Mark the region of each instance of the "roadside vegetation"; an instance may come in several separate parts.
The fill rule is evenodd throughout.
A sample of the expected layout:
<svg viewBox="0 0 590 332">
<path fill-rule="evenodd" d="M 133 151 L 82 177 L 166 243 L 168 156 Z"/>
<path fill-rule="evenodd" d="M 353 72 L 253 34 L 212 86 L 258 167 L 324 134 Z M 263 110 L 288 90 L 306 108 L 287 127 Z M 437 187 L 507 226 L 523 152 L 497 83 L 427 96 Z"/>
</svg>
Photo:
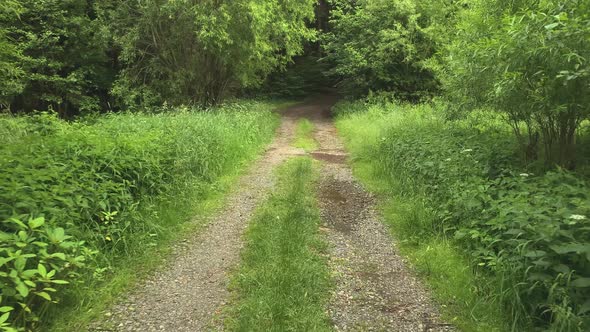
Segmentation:
<svg viewBox="0 0 590 332">
<path fill-rule="evenodd" d="M 0 162 L 3 171 L 0 175 L 0 219 L 4 220 L 0 232 L 2 308 L 5 326 L 34 328 L 52 316 L 54 304 L 60 302 L 60 307 L 89 305 L 87 295 L 102 284 L 116 278 L 124 265 L 134 261 L 139 267 L 164 240 L 178 236 L 181 225 L 200 212 L 194 208 L 217 192 L 223 178 L 236 173 L 259 153 L 273 136 L 278 120 L 270 111 L 274 104 L 257 102 L 227 104 L 210 112 L 200 112 L 188 109 L 156 114 L 121 114 L 83 118 L 74 122 L 66 122 L 46 113 L 25 117 L 2 117 L 2 140 L 11 142 L 0 147 Z"/>
<path fill-rule="evenodd" d="M 322 254 L 325 250 L 325 244 L 319 235 L 320 218 L 314 195 L 316 172 L 312 160 L 308 158 L 293 158 L 279 168 L 277 188 L 267 202 L 262 204 L 252 221 L 246 235 L 246 248 L 242 255 L 241 267 L 235 273 L 233 279 L 234 302 L 228 310 L 227 326 L 230 330 L 241 331 L 331 331 L 331 324 L 325 310 L 330 288 L 330 273 Z"/>
<path fill-rule="evenodd" d="M 531 330 L 542 326 L 558 331 L 585 330 L 588 325 L 589 272 L 588 267 L 588 216 L 590 212 L 590 188 L 586 178 L 577 173 L 560 169 L 540 170 L 534 165 L 526 165 L 519 156 L 518 145 L 511 136 L 511 128 L 492 112 L 475 112 L 461 120 L 447 121 L 441 106 L 374 102 L 341 103 L 335 110 L 339 115 L 337 124 L 352 154 L 357 173 L 372 188 L 387 198 L 382 211 L 402 247 L 432 286 L 444 307 L 448 317 L 466 330 Z"/>
</svg>

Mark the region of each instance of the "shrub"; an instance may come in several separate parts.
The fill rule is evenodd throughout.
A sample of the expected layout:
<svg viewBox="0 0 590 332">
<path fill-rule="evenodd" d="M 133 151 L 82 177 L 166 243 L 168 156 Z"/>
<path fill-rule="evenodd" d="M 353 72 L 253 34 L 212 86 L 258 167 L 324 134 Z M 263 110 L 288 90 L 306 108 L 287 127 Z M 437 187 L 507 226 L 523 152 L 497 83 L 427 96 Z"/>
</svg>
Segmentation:
<svg viewBox="0 0 590 332">
<path fill-rule="evenodd" d="M 446 123 L 436 108 L 426 105 L 413 106 L 390 104 L 383 106 L 365 106 L 366 112 L 342 115 L 339 125 L 351 140 L 364 143 L 353 143 L 353 156 L 371 161 L 378 167 L 379 173 L 391 182 L 400 193 L 426 199 L 435 217 L 430 223 L 415 223 L 401 226 L 405 240 L 420 241 L 427 237 L 446 235 L 451 237 L 473 258 L 474 266 L 498 278 L 497 298 L 503 302 L 517 326 L 538 325 L 561 331 L 582 331 L 590 327 L 590 244 L 590 192 L 588 184 L 579 175 L 559 169 L 540 174 L 533 174 L 526 169 L 514 153 L 516 147 L 511 141 L 509 128 L 501 123 L 484 123 L 473 118 Z M 339 105 L 339 108 L 361 109 L 360 103 Z"/>
</svg>

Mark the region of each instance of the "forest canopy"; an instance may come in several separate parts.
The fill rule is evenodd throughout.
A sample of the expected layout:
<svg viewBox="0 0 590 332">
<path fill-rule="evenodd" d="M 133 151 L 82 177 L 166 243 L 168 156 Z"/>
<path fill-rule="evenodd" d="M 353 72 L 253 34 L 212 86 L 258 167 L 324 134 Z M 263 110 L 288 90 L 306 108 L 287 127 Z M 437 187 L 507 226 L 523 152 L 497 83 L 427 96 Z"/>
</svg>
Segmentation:
<svg viewBox="0 0 590 332">
<path fill-rule="evenodd" d="M 185 104 L 214 103 L 224 96 L 241 88 L 258 85 L 271 72 L 286 65 L 292 57 L 303 52 L 303 41 L 313 39 L 317 32 L 307 27 L 307 22 L 314 20 L 313 0 L 279 1 L 247 0 L 226 1 L 104 0 L 89 1 L 85 0 L 11 0 L 0 4 L 0 82 L 0 104 L 15 110 L 29 111 L 53 109 L 63 116 L 71 116 L 80 112 L 168 104 L 176 105 Z"/>
</svg>

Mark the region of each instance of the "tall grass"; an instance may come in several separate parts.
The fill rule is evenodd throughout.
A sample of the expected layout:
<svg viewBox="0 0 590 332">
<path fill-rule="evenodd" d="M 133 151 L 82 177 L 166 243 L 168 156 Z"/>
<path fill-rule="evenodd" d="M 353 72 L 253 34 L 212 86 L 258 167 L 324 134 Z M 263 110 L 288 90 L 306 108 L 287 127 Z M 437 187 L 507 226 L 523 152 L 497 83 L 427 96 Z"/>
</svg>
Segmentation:
<svg viewBox="0 0 590 332">
<path fill-rule="evenodd" d="M 236 331 L 330 331 L 330 322 L 324 309 L 329 293 L 329 272 L 325 261 L 321 254 L 325 249 L 325 245 L 318 236 L 319 212 L 315 204 L 314 187 L 315 172 L 312 167 L 312 161 L 308 158 L 298 158 L 289 161 L 280 168 L 278 188 L 267 202 L 262 205 L 254 218 L 246 236 L 247 245 L 242 257 L 242 265 L 233 278 L 233 286 L 236 293 L 236 300 L 229 312 L 230 316 L 227 322 L 228 329 Z"/>
<path fill-rule="evenodd" d="M 31 313 L 17 324 L 39 329 L 38 320 L 46 327 L 57 310 L 87 310 L 93 306 L 86 302 L 89 298 L 109 300 L 99 289 L 101 284 L 116 281 L 118 290 L 128 284 L 126 278 L 133 278 L 133 270 L 154 263 L 150 254 L 161 250 L 158 245 L 179 237 L 182 226 L 198 208 L 205 208 L 215 194 L 226 189 L 228 177 L 242 169 L 271 139 L 279 120 L 270 111 L 274 104 L 257 102 L 243 102 L 229 105 L 207 112 L 180 110 L 158 114 L 113 114 L 66 123 L 47 113 L 28 117 L 0 119 L 12 129 L 0 131 L 3 141 L 10 142 L 0 147 L 0 221 L 0 235 L 16 234 L 19 230 L 11 220 L 25 221 L 42 216 L 49 231 L 58 228 L 82 246 L 79 250 L 52 265 L 59 277 L 70 284 L 57 289 L 51 300 L 63 300 L 57 306 L 40 298 L 30 302 Z M 18 246 L 31 254 L 23 267 L 3 261 L 0 272 L 9 273 L 14 270 L 31 270 L 30 298 L 37 291 L 39 279 L 37 265 L 48 260 L 32 242 L 25 247 L 15 242 L 13 247 L 4 243 L 0 246 L 0 256 L 6 255 Z M 1 306 L 13 307 L 10 317 L 16 317 L 24 295 L 20 291 L 14 297 L 3 295 Z M 3 294 L 13 294 L 12 289 L 25 279 L 4 278 L 0 275 Z M 77 269 L 65 268 L 76 255 L 84 260 Z M 70 329 L 66 323 L 58 322 L 62 329 Z"/>
<path fill-rule="evenodd" d="M 337 125 L 345 137 L 354 159 L 357 173 L 376 190 L 392 198 L 384 206 L 384 213 L 406 252 L 429 281 L 446 307 L 447 314 L 466 330 L 525 330 L 537 328 L 558 331 L 584 331 L 589 325 L 587 306 L 588 288 L 586 282 L 590 272 L 585 249 L 588 245 L 587 218 L 590 214 L 590 191 L 582 176 L 558 170 L 539 172 L 537 167 L 530 169 L 520 161 L 509 129 L 491 113 L 477 112 L 460 121 L 445 121 L 441 110 L 429 105 L 413 105 L 345 103 L 336 108 L 340 115 Z"/>
</svg>

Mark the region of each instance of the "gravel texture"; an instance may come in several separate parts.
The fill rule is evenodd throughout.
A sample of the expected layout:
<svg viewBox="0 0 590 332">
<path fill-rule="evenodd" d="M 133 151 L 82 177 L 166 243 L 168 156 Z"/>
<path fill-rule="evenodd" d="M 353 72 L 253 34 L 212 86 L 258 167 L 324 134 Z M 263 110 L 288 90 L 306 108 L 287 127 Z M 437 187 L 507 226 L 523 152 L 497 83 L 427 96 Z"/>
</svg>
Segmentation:
<svg viewBox="0 0 590 332">
<path fill-rule="evenodd" d="M 328 309 L 335 329 L 339 331 L 398 331 L 402 332 L 425 331 L 454 331 L 453 327 L 440 321 L 438 309 L 430 299 L 429 293 L 416 277 L 399 253 L 386 226 L 380 222 L 375 209 L 375 198 L 365 191 L 354 178 L 350 168 L 346 163 L 346 153 L 329 116 L 329 109 L 323 108 L 312 118 L 316 128 L 314 135 L 319 144 L 319 150 L 311 154 L 317 159 L 323 161 L 318 193 L 319 204 L 324 225 L 322 229 L 330 246 L 329 253 L 329 263 L 334 275 L 335 286 Z"/>
<path fill-rule="evenodd" d="M 291 146 L 297 121 L 300 116 L 313 109 L 307 104 L 286 108 L 274 142 L 266 152 L 240 180 L 236 190 L 229 196 L 220 213 L 209 221 L 208 226 L 197 234 L 187 236 L 184 241 L 175 246 L 167 264 L 153 274 L 139 285 L 129 294 L 123 294 L 121 301 L 104 314 L 103 319 L 94 323 L 89 327 L 89 331 L 175 331 L 203 331 L 220 328 L 219 322 L 213 319 L 229 298 L 228 286 L 229 274 L 239 264 L 239 254 L 243 246 L 242 236 L 255 209 L 273 188 L 275 181 L 274 170 L 276 166 L 291 156 L 304 155 L 304 151 Z"/>
</svg>

